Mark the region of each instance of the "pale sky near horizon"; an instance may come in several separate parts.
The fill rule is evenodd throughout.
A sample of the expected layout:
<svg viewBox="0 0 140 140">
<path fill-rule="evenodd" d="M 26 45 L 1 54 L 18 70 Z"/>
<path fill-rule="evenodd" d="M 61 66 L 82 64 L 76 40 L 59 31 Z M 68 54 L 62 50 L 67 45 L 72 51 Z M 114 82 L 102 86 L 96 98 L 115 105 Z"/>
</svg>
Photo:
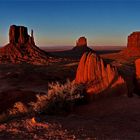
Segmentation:
<svg viewBox="0 0 140 140">
<path fill-rule="evenodd" d="M 136 0 L 91 0 L 46 0 L 1 0 L 0 3 L 0 46 L 3 46 L 8 43 L 8 34 L 9 26 L 13 24 L 18 25 L 22 25 L 28 27 L 29 31 L 33 28 L 35 35 L 36 44 L 40 46 L 74 46 L 77 38 L 81 36 L 86 36 L 88 40 L 88 46 L 95 46 L 126 46 L 127 41 L 127 37 L 131 32 L 136 31 L 140 31 L 140 1 Z"/>
</svg>

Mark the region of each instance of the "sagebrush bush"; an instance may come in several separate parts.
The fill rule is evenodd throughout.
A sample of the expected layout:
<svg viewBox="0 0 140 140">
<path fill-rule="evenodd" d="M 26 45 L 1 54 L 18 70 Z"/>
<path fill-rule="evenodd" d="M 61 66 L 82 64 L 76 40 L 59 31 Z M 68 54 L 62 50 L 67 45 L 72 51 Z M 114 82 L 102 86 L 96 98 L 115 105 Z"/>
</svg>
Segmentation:
<svg viewBox="0 0 140 140">
<path fill-rule="evenodd" d="M 26 106 L 21 102 L 16 102 L 13 107 L 14 108 L 12 108 L 8 110 L 8 114 L 11 116 L 15 116 L 19 114 L 24 114 L 28 112 L 28 110 Z"/>
<path fill-rule="evenodd" d="M 30 102 L 27 107 L 24 103 L 20 102 L 16 102 L 12 107 L 4 112 L 5 113 L 0 114 L 0 122 L 3 122 L 9 119 L 21 116 L 27 115 L 32 115 L 35 113 L 39 113 L 56 114 L 60 114 L 69 111 L 71 111 L 76 103 L 84 99 L 85 95 L 85 86 L 82 84 L 75 84 L 74 82 L 70 82 L 68 79 L 67 82 L 64 84 L 60 84 L 59 82 L 53 83 L 51 83 L 47 86 L 49 87 L 47 92 L 45 93 L 47 94 L 39 95 L 41 94 L 36 95 L 37 99 L 36 102 Z"/>
<path fill-rule="evenodd" d="M 17 102 L 13 105 L 14 106 L 10 108 L 4 112 L 0 114 L 0 123 L 3 122 L 4 122 L 12 118 L 13 118 L 17 117 L 22 116 L 29 113 L 29 111 L 27 107 L 21 102 Z"/>
<path fill-rule="evenodd" d="M 44 95 L 37 95 L 37 101 L 35 102 L 31 102 L 30 104 L 33 110 L 33 111 L 38 112 L 45 112 L 50 114 L 50 113 L 54 114 L 55 113 L 59 113 L 64 111 L 68 111 L 72 110 L 73 106 L 75 105 L 76 101 L 80 100 L 84 98 L 84 92 L 85 88 L 84 85 L 80 84 L 75 84 L 74 82 L 70 82 L 69 79 L 65 84 L 61 84 L 58 82 L 49 84 L 48 92 Z"/>
</svg>

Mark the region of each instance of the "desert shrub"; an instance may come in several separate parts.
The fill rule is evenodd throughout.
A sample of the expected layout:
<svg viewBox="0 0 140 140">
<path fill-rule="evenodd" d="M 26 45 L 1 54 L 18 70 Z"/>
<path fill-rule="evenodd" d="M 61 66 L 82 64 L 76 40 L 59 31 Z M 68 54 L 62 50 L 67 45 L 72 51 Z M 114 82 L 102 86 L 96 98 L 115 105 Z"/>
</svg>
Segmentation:
<svg viewBox="0 0 140 140">
<path fill-rule="evenodd" d="M 9 116 L 10 116 L 14 117 L 19 115 L 20 114 L 24 114 L 28 113 L 28 110 L 26 106 L 21 102 L 16 102 L 12 108 L 8 110 L 8 112 Z"/>
<path fill-rule="evenodd" d="M 82 100 L 84 97 L 84 89 L 85 89 L 84 85 L 80 84 L 75 84 L 74 82 L 70 82 L 69 79 L 65 84 L 61 84 L 58 82 L 49 84 L 49 88 L 47 93 L 43 95 L 37 95 L 37 101 L 35 102 L 31 102 L 30 104 L 33 110 L 33 111 L 38 112 L 43 112 L 51 114 L 59 113 L 68 111 L 72 110 L 77 101 Z"/>
<path fill-rule="evenodd" d="M 0 114 L 0 123 L 3 122 L 4 122 L 13 118 L 25 115 L 29 113 L 29 111 L 27 107 L 21 102 L 17 102 L 13 105 L 14 106 L 4 112 Z"/>
</svg>

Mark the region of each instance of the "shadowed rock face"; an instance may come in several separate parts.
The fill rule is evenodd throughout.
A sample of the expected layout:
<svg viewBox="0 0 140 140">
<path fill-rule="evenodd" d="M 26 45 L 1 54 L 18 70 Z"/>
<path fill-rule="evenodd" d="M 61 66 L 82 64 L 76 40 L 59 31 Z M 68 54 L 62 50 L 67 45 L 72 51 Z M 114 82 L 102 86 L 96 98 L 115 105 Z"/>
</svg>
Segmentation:
<svg viewBox="0 0 140 140">
<path fill-rule="evenodd" d="M 119 84 L 124 83 L 124 80 L 119 76 L 116 68 L 111 66 L 110 64 L 105 65 L 102 59 L 94 53 L 90 52 L 88 53 L 84 53 L 79 63 L 79 65 L 77 71 L 75 82 L 78 83 L 86 83 L 88 86 L 87 93 L 93 94 L 97 94 L 106 89 L 109 87 L 113 86 L 115 84 Z"/>
<path fill-rule="evenodd" d="M 133 47 L 139 47 L 140 49 L 140 32 L 135 32 L 131 33 L 128 37 L 128 41 L 127 46 L 128 48 Z"/>
<path fill-rule="evenodd" d="M 47 64 L 49 60 L 48 61 L 49 55 L 48 57 L 47 53 L 40 49 L 36 46 L 34 41 L 33 30 L 31 30 L 31 37 L 28 33 L 27 27 L 21 26 L 11 25 L 9 31 L 9 44 L 8 44 L 2 48 L 0 48 L 0 62 L 3 63 L 23 63 L 40 64 Z"/>
<path fill-rule="evenodd" d="M 12 25 L 11 27 L 10 25 L 9 36 L 9 42 L 12 43 L 17 43 L 24 44 L 28 42 L 29 38 L 29 36 L 27 32 L 27 28 L 22 26 L 20 26 Z"/>
</svg>

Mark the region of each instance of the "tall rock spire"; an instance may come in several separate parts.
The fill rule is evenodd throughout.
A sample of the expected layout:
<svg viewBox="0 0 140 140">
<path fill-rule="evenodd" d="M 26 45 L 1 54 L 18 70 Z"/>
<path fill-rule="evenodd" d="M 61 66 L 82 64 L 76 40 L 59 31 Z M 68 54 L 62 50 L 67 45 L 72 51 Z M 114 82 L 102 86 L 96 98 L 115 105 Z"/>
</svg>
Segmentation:
<svg viewBox="0 0 140 140">
<path fill-rule="evenodd" d="M 33 32 L 33 29 L 31 29 L 31 37 L 29 39 L 29 43 L 35 45 Z"/>
</svg>

